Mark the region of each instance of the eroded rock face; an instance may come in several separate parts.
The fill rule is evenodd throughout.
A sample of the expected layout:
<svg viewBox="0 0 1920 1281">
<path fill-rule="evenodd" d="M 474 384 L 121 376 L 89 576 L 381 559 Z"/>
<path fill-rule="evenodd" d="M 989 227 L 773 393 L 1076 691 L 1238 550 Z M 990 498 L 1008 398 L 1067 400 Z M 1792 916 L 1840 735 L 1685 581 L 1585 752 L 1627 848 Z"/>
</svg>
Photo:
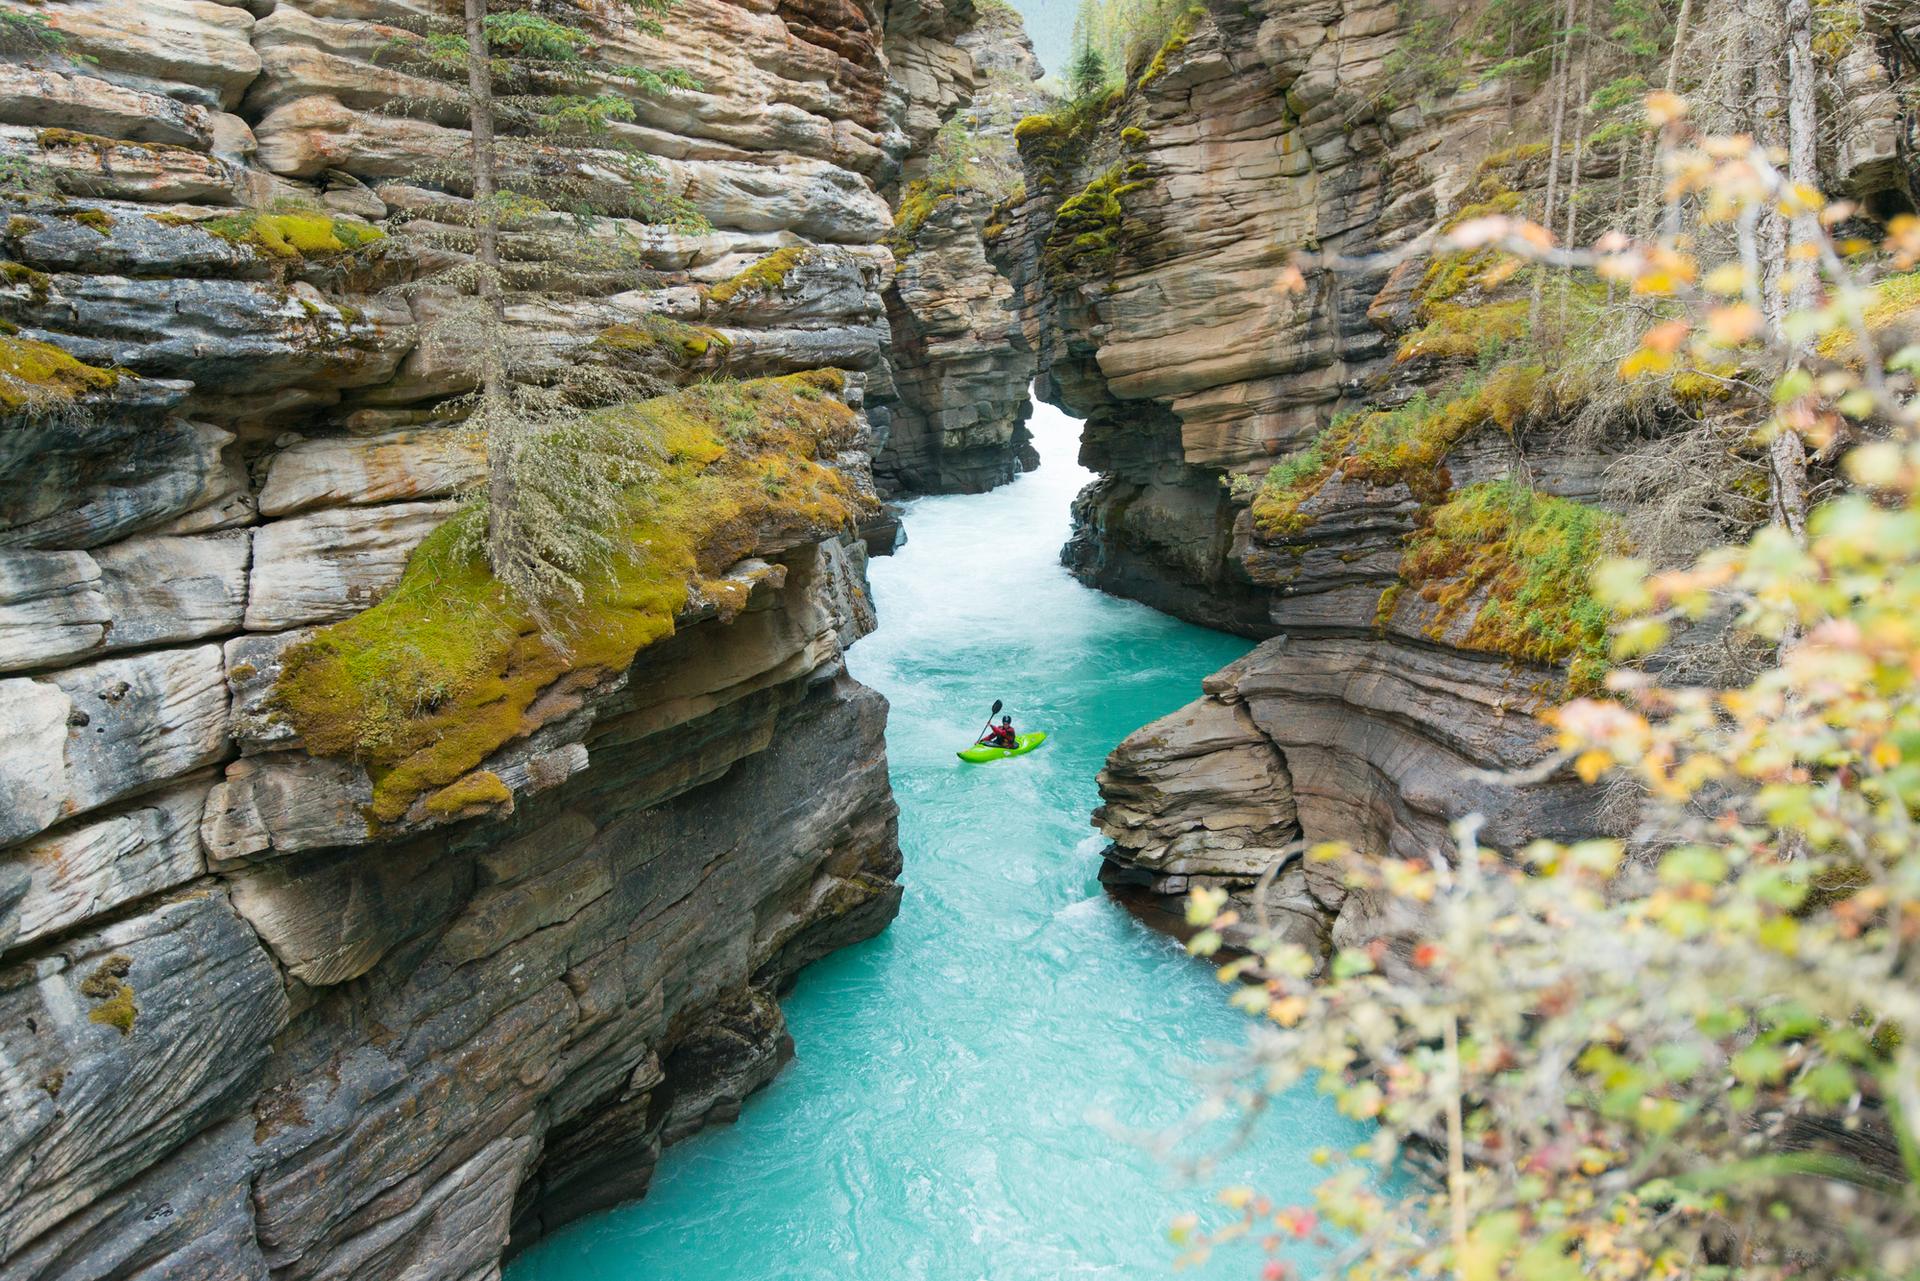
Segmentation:
<svg viewBox="0 0 1920 1281">
<path fill-rule="evenodd" d="M 971 55 L 978 83 L 960 116 L 976 151 L 972 180 L 937 179 L 931 191 L 905 187 L 899 203 L 911 227 L 897 227 L 893 241 L 899 269 L 884 296 L 892 334 L 893 393 L 877 400 L 876 415 L 885 417 L 885 439 L 875 459 L 876 477 L 888 493 L 981 492 L 1039 464 L 1024 425 L 1031 412 L 1030 387 L 1037 365 L 1013 310 L 1013 284 L 992 258 L 992 242 L 1004 234 L 1007 214 L 995 180 L 1010 181 L 1013 128 L 1017 120 L 1047 103 L 1035 84 L 1043 71 L 1011 9 L 995 8 L 954 37 L 960 50 Z M 923 165 L 910 164 L 906 177 L 925 186 Z M 922 220 L 904 211 L 916 203 L 931 207 Z"/>
<path fill-rule="evenodd" d="M 1033 366 L 1010 309 L 1012 286 L 989 262 L 982 235 L 996 204 L 985 192 L 967 191 L 941 203 L 918 231 L 886 297 L 893 341 L 890 351 L 897 393 L 880 407 L 888 416 L 886 445 L 876 461 L 878 477 L 891 493 L 981 492 L 1010 480 L 1022 470 L 1038 464 L 1024 426 L 1031 412 L 1029 389 Z"/>
<path fill-rule="evenodd" d="M 1413 105 L 1390 92 L 1395 54 L 1408 38 L 1404 9 L 1371 0 L 1260 0 L 1250 5 L 1207 4 L 1179 27 L 1153 66 L 1133 69 L 1124 95 L 1021 126 L 1028 195 L 999 244 L 1047 398 L 1086 420 L 1081 457 L 1100 477 L 1079 497 L 1066 563 L 1088 583 L 1266 643 L 1209 682 L 1206 698 L 1126 741 L 1103 777 L 1111 878 L 1169 896 L 1199 881 L 1232 888 L 1244 906 L 1294 913 L 1288 931 L 1321 950 L 1379 928 L 1338 881 L 1291 861 L 1256 906 L 1255 878 L 1292 839 L 1348 841 L 1371 853 L 1423 858 L 1450 848 L 1449 822 L 1472 811 L 1488 817 L 1480 838 L 1502 848 L 1604 830 L 1621 821 L 1568 776 L 1520 788 L 1486 778 L 1535 765 L 1548 750 L 1536 713 L 1567 691 L 1568 669 L 1518 660 L 1469 625 L 1482 596 L 1446 605 L 1445 581 L 1403 582 L 1408 539 L 1428 523 L 1441 495 L 1518 476 L 1527 491 L 1603 510 L 1618 499 L 1610 479 L 1621 441 L 1500 409 L 1451 439 L 1414 476 L 1307 466 L 1283 518 L 1255 521 L 1249 509 L 1271 468 L 1300 459 L 1340 416 L 1458 394 L 1477 354 L 1428 355 L 1411 336 L 1446 289 L 1469 289 L 1427 250 L 1429 230 L 1472 206 L 1509 210 L 1544 186 L 1550 97 L 1488 78 Z M 1871 88 L 1899 75 L 1862 44 L 1829 77 L 1860 129 L 1822 162 L 1824 184 L 1887 211 L 1908 207 L 1914 193 L 1885 167 L 1887 98 Z M 1588 149 L 1581 233 L 1598 235 L 1624 181 L 1620 150 Z M 1296 250 L 1336 253 L 1357 266 L 1286 288 L 1281 273 Z"/>
<path fill-rule="evenodd" d="M 622 670 L 569 674 L 545 689 L 469 799 L 370 824 L 367 771 L 351 757 L 310 757 L 273 698 L 288 648 L 377 601 L 475 478 L 483 461 L 460 421 L 467 376 L 431 292 L 395 290 L 458 259 L 433 237 L 428 173 L 467 154 L 459 104 L 382 60 L 405 0 L 284 0 L 277 5 L 77 0 L 41 14 L 65 44 L 0 69 L 0 156 L 30 167 L 35 189 L 9 202 L 0 306 L 8 331 L 115 370 L 70 408 L 11 416 L 0 442 L 0 1279 L 481 1277 L 552 1226 L 643 1192 L 662 1146 L 733 1115 L 791 1054 L 776 998 L 805 963 L 883 928 L 898 907 L 899 854 L 883 746 L 884 701 L 846 676 L 841 653 L 875 625 L 862 546 L 849 532 L 787 523 L 694 592 L 669 637 Z M 659 39 L 610 22 L 598 54 L 614 63 L 686 67 L 702 88 L 637 99 L 628 133 L 713 228 L 697 233 L 631 225 L 650 269 L 515 265 L 509 323 L 558 370 L 659 331 L 681 335 L 673 377 L 748 376 L 839 366 L 852 408 L 888 392 L 889 192 L 915 151 L 976 89 L 967 0 L 768 5 L 687 0 Z M 873 494 L 865 421 L 824 462 Z M 794 265 L 762 288 L 716 289 L 784 249 Z M 307 219 L 295 244 L 274 217 Z"/>
</svg>

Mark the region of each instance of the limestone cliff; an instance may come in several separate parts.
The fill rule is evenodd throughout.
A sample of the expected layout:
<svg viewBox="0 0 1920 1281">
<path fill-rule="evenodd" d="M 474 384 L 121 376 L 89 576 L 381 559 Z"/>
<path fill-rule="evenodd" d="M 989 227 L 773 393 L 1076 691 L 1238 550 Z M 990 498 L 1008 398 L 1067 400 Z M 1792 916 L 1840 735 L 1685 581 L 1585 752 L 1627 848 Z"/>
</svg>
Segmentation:
<svg viewBox="0 0 1920 1281">
<path fill-rule="evenodd" d="M 957 42 L 972 55 L 979 82 L 967 107 L 952 118 L 943 136 L 912 160 L 897 205 L 892 245 L 900 267 L 884 296 L 891 329 L 895 391 L 877 402 L 875 413 L 888 425 L 874 468 L 883 490 L 894 493 L 978 492 L 996 486 L 1039 464 L 1025 428 L 1036 361 L 1019 328 L 1010 280 L 989 258 L 990 242 L 1005 234 L 1009 205 L 1020 193 L 1011 133 L 1017 121 L 1049 101 L 1034 85 L 1043 73 L 1012 9 L 991 6 Z"/>
<path fill-rule="evenodd" d="M 1103 779 L 1111 878 L 1177 894 L 1200 876 L 1241 890 L 1299 835 L 1416 857 L 1446 843 L 1448 821 L 1476 809 L 1491 819 L 1483 837 L 1503 847 L 1605 827 L 1598 798 L 1567 779 L 1520 791 L 1478 780 L 1540 759 L 1543 732 L 1531 714 L 1592 674 L 1603 634 L 1580 593 L 1597 556 L 1652 536 L 1642 502 L 1664 507 L 1658 537 L 1683 545 L 1709 517 L 1734 525 L 1754 519 L 1751 474 L 1710 490 L 1681 488 L 1693 462 L 1659 450 L 1677 424 L 1711 417 L 1711 390 L 1649 406 L 1588 407 L 1525 358 L 1526 291 L 1482 277 L 1490 263 L 1428 250 L 1436 225 L 1482 213 L 1539 207 L 1553 99 L 1537 79 L 1466 75 L 1440 88 L 1408 88 L 1435 30 L 1472 31 L 1478 6 L 1325 0 L 1193 5 L 1114 93 L 1024 121 L 1018 129 L 1028 194 L 1002 247 L 1047 398 L 1086 419 L 1082 458 L 1100 477 L 1079 499 L 1067 563 L 1087 582 L 1266 643 L 1210 682 L 1204 700 L 1123 743 Z M 1823 46 L 1824 183 L 1883 215 L 1912 207 L 1901 139 L 1899 32 L 1848 30 Z M 1647 172 L 1629 94 L 1613 129 L 1584 113 L 1580 233 L 1592 237 L 1625 213 Z M 1337 881 L 1291 866 L 1268 894 L 1310 942 L 1366 933 L 1366 904 L 1347 904 Z M 1304 250 L 1353 264 L 1284 286 L 1289 255 Z M 1534 582 L 1498 549 L 1532 539 L 1554 582 Z M 1548 323 L 1607 309 L 1606 291 L 1547 306 Z"/>
<path fill-rule="evenodd" d="M 809 960 L 882 929 L 897 905 L 899 857 L 882 740 L 884 702 L 845 675 L 841 650 L 874 624 L 850 517 L 873 502 L 865 402 L 893 392 L 885 353 L 892 214 L 883 192 L 974 89 L 967 0 L 760 4 L 683 0 L 658 38 L 599 8 L 598 57 L 688 69 L 700 88 L 636 95 L 622 131 L 711 229 L 625 228 L 646 245 L 646 265 L 518 266 L 508 319 L 558 367 L 662 351 L 671 381 L 703 383 L 660 409 L 739 445 L 773 417 L 750 501 L 709 544 L 668 638 L 637 648 L 589 644 L 541 669 L 505 658 L 498 701 L 457 686 L 340 726 L 289 714 L 290 673 L 393 600 L 459 602 L 420 543 L 454 514 L 482 462 L 449 399 L 467 388 L 431 292 L 401 288 L 448 264 L 432 221 L 467 152 L 460 106 L 386 57 L 419 5 L 382 1 L 70 0 L 0 14 L 0 148 L 7 196 L 0 318 L 0 1029 L 0 1278 L 496 1276 L 503 1255 L 556 1224 L 643 1191 L 660 1147 L 732 1113 L 791 1053 L 775 998 Z M 433 724 L 400 788 L 386 738 L 396 714 Z M 432 678 L 443 656 L 391 632 L 369 653 Z"/>
</svg>

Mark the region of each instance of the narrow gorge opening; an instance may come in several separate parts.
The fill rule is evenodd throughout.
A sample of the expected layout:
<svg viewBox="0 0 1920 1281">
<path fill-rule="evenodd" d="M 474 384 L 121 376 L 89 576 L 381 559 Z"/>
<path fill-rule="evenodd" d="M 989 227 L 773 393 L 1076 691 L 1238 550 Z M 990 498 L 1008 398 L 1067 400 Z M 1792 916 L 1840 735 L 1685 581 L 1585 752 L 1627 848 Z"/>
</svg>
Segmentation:
<svg viewBox="0 0 1920 1281">
<path fill-rule="evenodd" d="M 797 1058 L 770 1086 L 747 1101 L 736 1125 L 708 1130 L 665 1153 L 645 1200 L 575 1224 L 521 1256 L 508 1270 L 510 1281 L 618 1281 L 635 1277 L 730 1278 L 764 1272 L 777 1252 L 781 1277 L 1053 1279 L 1142 1268 L 1166 1256 L 1165 1223 L 1206 1195 L 1160 1156 L 1113 1134 L 1098 1118 L 1141 1132 L 1177 1123 L 1204 1095 L 1189 1070 L 1208 1043 L 1237 1039 L 1241 1026 L 1205 967 L 1128 915 L 1099 885 L 1101 839 L 1087 830 L 1102 761 L 1121 738 L 1188 701 L 1202 678 L 1246 651 L 1248 644 L 1082 586 L 1059 563 L 1073 498 L 1093 477 L 1076 463 L 1080 424 L 1039 403 L 1031 421 L 1043 466 L 990 494 L 921 498 L 905 507 L 905 545 L 870 568 L 881 627 L 849 651 L 851 673 L 890 698 L 888 747 L 906 867 L 902 913 L 884 935 L 816 962 L 784 1002 Z M 1222 1179 L 1260 1178 L 1276 1195 L 1305 1194 L 1313 1180 L 1312 1149 L 1353 1143 L 1361 1129 L 1309 1094 L 1224 1162 Z M 1005 699 L 1019 726 L 1048 729 L 1050 742 L 1015 768 L 969 767 L 954 759 L 995 697 Z"/>
</svg>

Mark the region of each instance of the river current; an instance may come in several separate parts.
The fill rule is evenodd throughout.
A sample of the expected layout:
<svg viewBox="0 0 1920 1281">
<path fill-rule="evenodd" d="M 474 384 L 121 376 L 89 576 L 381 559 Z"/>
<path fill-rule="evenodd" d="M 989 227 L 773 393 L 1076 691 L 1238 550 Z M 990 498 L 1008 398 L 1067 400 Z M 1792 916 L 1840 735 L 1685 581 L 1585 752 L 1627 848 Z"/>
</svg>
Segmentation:
<svg viewBox="0 0 1920 1281">
<path fill-rule="evenodd" d="M 1032 424 L 1043 467 L 988 495 L 921 498 L 906 508 L 907 545 L 871 566 L 881 629 L 850 651 L 852 673 L 892 700 L 888 745 L 905 857 L 903 910 L 886 934 L 815 963 L 784 1003 L 798 1056 L 770 1087 L 748 1100 L 738 1124 L 710 1129 L 665 1153 L 648 1197 L 573 1225 L 515 1261 L 507 1281 L 1045 1281 L 1172 1276 L 1167 1224 L 1183 1210 L 1205 1209 L 1218 1185 L 1246 1181 L 1281 1199 L 1303 1197 L 1320 1174 L 1306 1159 L 1312 1148 L 1354 1143 L 1360 1132 L 1310 1093 L 1286 1100 L 1203 1184 L 1183 1180 L 1163 1158 L 1114 1131 L 1147 1132 L 1176 1123 L 1204 1097 L 1195 1068 L 1247 1030 L 1209 969 L 1111 903 L 1096 884 L 1100 844 L 1088 825 L 1103 757 L 1127 733 L 1196 697 L 1201 678 L 1244 652 L 1247 644 L 1080 586 L 1058 563 L 1073 494 L 1092 477 L 1075 463 L 1079 424 L 1040 404 Z M 1047 729 L 1051 740 L 1033 755 L 976 767 L 957 761 L 999 697 L 1022 730 Z M 1180 1276 L 1256 1277 L 1258 1258 L 1240 1252 Z"/>
</svg>

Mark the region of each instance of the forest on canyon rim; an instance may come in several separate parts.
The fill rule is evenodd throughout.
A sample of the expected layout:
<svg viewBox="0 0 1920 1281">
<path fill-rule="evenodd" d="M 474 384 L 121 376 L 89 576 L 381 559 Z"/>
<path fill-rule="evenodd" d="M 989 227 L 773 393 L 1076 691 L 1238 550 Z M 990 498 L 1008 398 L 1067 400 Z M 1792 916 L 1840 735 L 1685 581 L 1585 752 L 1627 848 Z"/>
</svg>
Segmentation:
<svg viewBox="0 0 1920 1281">
<path fill-rule="evenodd" d="M 877 702 L 847 678 L 840 651 L 875 626 L 861 567 L 892 544 L 894 497 L 991 487 L 1019 472 L 1027 381 L 1089 421 L 1072 565 L 1088 581 L 1266 642 L 1207 689 L 1224 718 L 1318 652 L 1481 664 L 1475 716 L 1530 752 L 1417 785 L 1368 740 L 1435 713 L 1346 703 L 1326 758 L 1246 732 L 1280 766 L 1181 815 L 1147 745 L 1115 753 L 1100 823 L 1138 883 L 1183 900 L 1188 942 L 1249 1021 L 1205 1108 L 1284 1126 L 1275 1099 L 1304 1082 L 1372 1130 L 1300 1205 L 1235 1185 L 1169 1228 L 1178 1255 L 1290 1278 L 1301 1241 L 1348 1278 L 1920 1278 L 1920 216 L 1920 9 L 1890 0 L 1081 1 L 1069 63 L 1046 83 L 1002 0 L 735 6 L 723 0 L 468 0 L 455 6 L 175 3 L 145 28 L 120 0 L 0 8 L 0 188 L 9 203 L 0 344 L 0 688 L 0 954 L 7 1126 L 0 1140 L 0 1278 L 268 1275 L 497 1275 L 500 1258 L 576 1217 L 643 1193 L 661 1148 L 737 1111 L 790 1053 L 776 999 L 810 960 L 883 929 L 902 892 Z M 1583 798 L 1551 823 L 1512 820 L 1545 787 Z M 196 1207 L 184 1228 L 135 1212 L 166 1199 Z M 1272 811 L 1246 849 L 1207 840 Z"/>
</svg>

